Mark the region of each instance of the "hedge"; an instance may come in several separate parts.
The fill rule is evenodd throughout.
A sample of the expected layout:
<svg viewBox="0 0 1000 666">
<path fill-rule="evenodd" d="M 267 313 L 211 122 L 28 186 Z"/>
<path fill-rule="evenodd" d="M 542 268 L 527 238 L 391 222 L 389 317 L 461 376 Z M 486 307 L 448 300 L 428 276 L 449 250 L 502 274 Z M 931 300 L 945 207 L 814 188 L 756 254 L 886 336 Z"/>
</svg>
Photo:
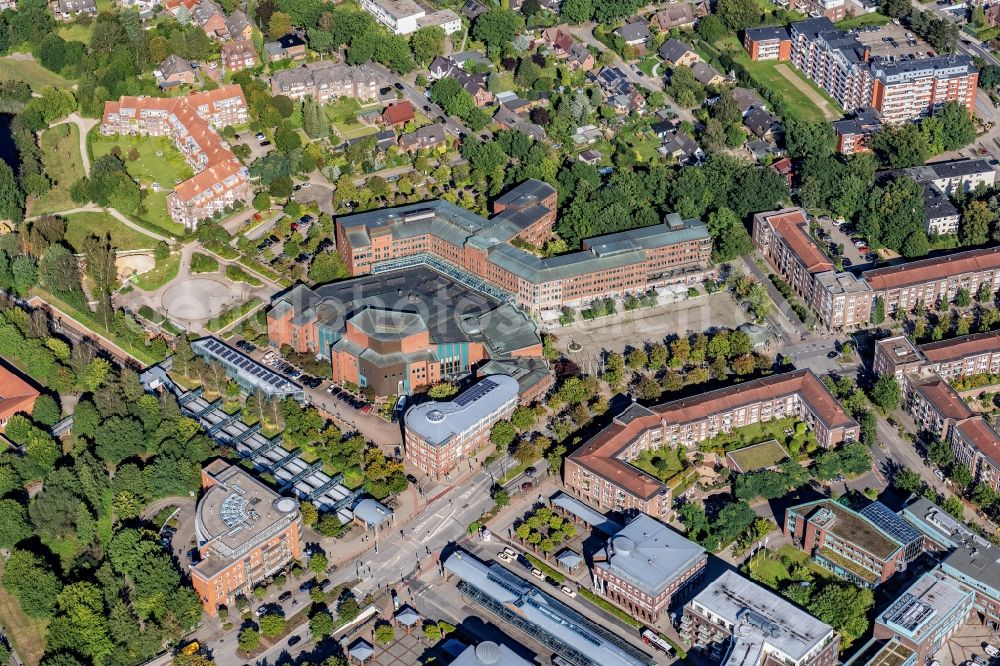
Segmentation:
<svg viewBox="0 0 1000 666">
<path fill-rule="evenodd" d="M 578 594 L 592 603 L 612 614 L 627 624 L 638 629 L 644 625 L 630 614 L 586 589 L 582 587 L 578 589 Z"/>
</svg>

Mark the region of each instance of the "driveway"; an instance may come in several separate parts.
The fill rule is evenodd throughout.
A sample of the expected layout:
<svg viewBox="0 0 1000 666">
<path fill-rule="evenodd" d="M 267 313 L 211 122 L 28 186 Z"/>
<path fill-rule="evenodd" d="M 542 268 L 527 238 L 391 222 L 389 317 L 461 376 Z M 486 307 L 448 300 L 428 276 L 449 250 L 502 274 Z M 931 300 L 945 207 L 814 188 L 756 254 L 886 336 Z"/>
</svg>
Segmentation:
<svg viewBox="0 0 1000 666">
<path fill-rule="evenodd" d="M 248 240 L 255 241 L 268 234 L 275 224 L 285 216 L 284 212 L 279 210 L 278 212 L 272 214 L 271 217 L 261 224 L 247 232 L 245 235 Z"/>
<path fill-rule="evenodd" d="M 811 334 L 791 308 L 787 301 L 774 285 L 769 278 L 769 271 L 762 270 L 755 260 L 755 255 L 748 255 L 740 258 L 751 275 L 763 285 L 774 303 L 775 309 L 765 317 L 772 325 L 772 331 L 778 330 L 783 331 L 786 339 L 790 341 L 795 340 L 804 340 Z"/>
<path fill-rule="evenodd" d="M 374 62 L 369 64 L 392 85 L 400 85 L 406 98 L 414 107 L 430 117 L 444 116 L 446 120 L 444 124 L 445 130 L 455 136 L 460 134 L 471 135 L 475 134 L 469 128 L 452 117 L 448 116 L 437 104 L 432 103 L 424 93 L 408 82 L 394 74 L 382 65 Z M 492 134 L 485 129 L 480 134 L 488 137 Z M 429 107 L 429 111 L 425 110 L 424 106 Z"/>
</svg>

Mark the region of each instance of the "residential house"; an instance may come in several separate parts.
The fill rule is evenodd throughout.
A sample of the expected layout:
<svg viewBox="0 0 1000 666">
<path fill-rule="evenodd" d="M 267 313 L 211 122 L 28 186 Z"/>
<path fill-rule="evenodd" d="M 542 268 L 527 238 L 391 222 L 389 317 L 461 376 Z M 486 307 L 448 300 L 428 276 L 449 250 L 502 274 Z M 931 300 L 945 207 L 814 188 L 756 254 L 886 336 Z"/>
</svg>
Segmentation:
<svg viewBox="0 0 1000 666">
<path fill-rule="evenodd" d="M 198 4 L 200 0 L 163 0 L 162 5 L 163 9 L 176 17 L 177 17 L 182 7 L 190 15 Z"/>
<path fill-rule="evenodd" d="M 225 70 L 229 72 L 237 72 L 257 66 L 257 53 L 251 40 L 247 39 L 237 39 L 222 44 L 220 51 L 222 63 Z"/>
<path fill-rule="evenodd" d="M 578 70 L 590 71 L 596 66 L 597 62 L 589 48 L 581 42 L 578 42 L 573 44 L 566 59 L 566 63 L 571 69 Z"/>
<path fill-rule="evenodd" d="M 944 234 L 958 234 L 960 212 L 952 202 L 950 198 L 935 187 L 928 183 L 924 185 L 924 197 L 925 229 L 929 236 Z"/>
<path fill-rule="evenodd" d="M 483 54 L 477 51 L 470 50 L 451 54 L 449 58 L 462 67 L 466 68 L 466 63 L 470 62 L 476 66 L 488 68 L 492 66 L 492 62 Z"/>
<path fill-rule="evenodd" d="M 624 40 L 627 45 L 638 48 L 644 47 L 650 35 L 648 26 L 646 22 L 636 18 L 632 18 L 629 22 L 613 31 Z"/>
<path fill-rule="evenodd" d="M 494 98 L 493 94 L 488 91 L 486 77 L 480 74 L 471 74 L 449 57 L 435 57 L 428 70 L 430 78 L 435 81 L 446 77 L 453 78 L 461 84 L 464 89 L 472 95 L 477 106 L 482 107 L 492 102 Z"/>
<path fill-rule="evenodd" d="M 725 82 L 727 79 L 710 65 L 702 61 L 697 61 L 690 67 L 694 76 L 702 85 L 709 86 L 718 86 Z"/>
<path fill-rule="evenodd" d="M 271 62 L 290 59 L 296 61 L 305 59 L 306 55 L 306 45 L 304 41 L 298 34 L 290 33 L 273 42 L 269 42 L 265 44 L 265 49 Z"/>
<path fill-rule="evenodd" d="M 79 15 L 87 15 L 92 16 L 97 14 L 97 9 L 96 0 L 57 0 L 54 7 L 56 17 L 63 20 L 70 20 Z"/>
<path fill-rule="evenodd" d="M 1000 27 L 1000 3 L 995 3 L 984 9 L 986 22 L 987 26 L 993 28 Z"/>
<path fill-rule="evenodd" d="M 746 116 L 752 108 L 757 107 L 766 109 L 766 104 L 762 97 L 756 92 L 750 89 L 739 87 L 734 87 L 731 92 L 732 95 L 742 116 Z"/>
<path fill-rule="evenodd" d="M 228 34 L 225 15 L 221 7 L 213 0 L 202 0 L 195 8 L 191 15 L 192 20 L 202 28 L 209 37 L 220 40 L 226 38 Z"/>
<path fill-rule="evenodd" d="M 578 160 L 589 165 L 596 166 L 602 160 L 603 156 L 600 152 L 596 150 L 589 149 L 581 152 L 578 156 Z"/>
<path fill-rule="evenodd" d="M 195 81 L 195 74 L 189 61 L 171 53 L 161 64 L 158 69 L 159 74 L 158 79 L 160 88 L 166 88 L 181 85 L 192 85 Z"/>
<path fill-rule="evenodd" d="M 517 130 L 539 141 L 546 139 L 546 134 L 543 128 L 519 115 L 512 110 L 505 106 L 500 106 L 492 119 L 504 128 Z"/>
<path fill-rule="evenodd" d="M 309 94 L 319 102 L 324 104 L 341 97 L 347 97 L 365 102 L 378 100 L 378 90 L 385 80 L 369 65 L 352 66 L 327 61 L 315 62 L 292 69 L 279 71 L 271 77 L 271 85 L 272 95 L 283 95 L 300 100 Z"/>
<path fill-rule="evenodd" d="M 675 28 L 688 28 L 693 27 L 697 19 L 693 6 L 687 3 L 678 3 L 669 6 L 653 14 L 649 20 L 649 24 L 662 32 L 667 32 Z"/>
<path fill-rule="evenodd" d="M 461 9 L 460 13 L 471 21 L 473 21 L 487 11 L 487 7 L 476 0 L 467 0 Z"/>
<path fill-rule="evenodd" d="M 412 133 L 401 135 L 398 141 L 400 148 L 407 152 L 412 152 L 425 149 L 433 149 L 447 145 L 447 137 L 443 126 L 438 124 L 433 124 L 418 129 Z"/>
<path fill-rule="evenodd" d="M 743 123 L 755 136 L 761 139 L 771 139 L 781 128 L 779 119 L 760 107 L 754 107 L 749 111 L 744 118 Z"/>
<path fill-rule="evenodd" d="M 793 163 L 791 159 L 786 156 L 773 162 L 770 166 L 771 169 L 784 178 L 789 188 L 791 188 L 794 176 Z"/>
<path fill-rule="evenodd" d="M 412 104 L 408 101 L 402 101 L 397 103 L 391 104 L 385 107 L 381 116 L 383 124 L 389 127 L 398 127 L 415 120 L 415 113 Z"/>
<path fill-rule="evenodd" d="M 573 143 L 578 146 L 583 145 L 590 145 L 604 138 L 602 131 L 597 127 L 593 125 L 586 125 L 578 127 L 572 138 Z"/>
<path fill-rule="evenodd" d="M 567 26 L 563 25 L 548 28 L 543 30 L 535 44 L 536 46 L 541 45 L 551 48 L 554 56 L 558 58 L 564 58 L 569 55 L 569 51 L 575 41 Z"/>
<path fill-rule="evenodd" d="M 680 164 L 695 164 L 704 159 L 705 155 L 698 143 L 678 127 L 661 137 L 664 143 L 657 149 L 661 155 L 672 158 Z"/>
<path fill-rule="evenodd" d="M 239 9 L 237 9 L 225 20 L 228 37 L 233 40 L 248 40 L 252 39 L 254 26 L 246 13 Z"/>
<path fill-rule="evenodd" d="M 378 132 L 374 135 L 376 140 L 376 149 L 383 153 L 393 146 L 397 145 L 397 137 L 395 131 L 391 129 Z"/>
<path fill-rule="evenodd" d="M 669 38 L 658 50 L 659 56 L 673 67 L 683 65 L 691 67 L 695 62 L 701 61 L 701 57 L 686 44 L 674 38 Z"/>
</svg>

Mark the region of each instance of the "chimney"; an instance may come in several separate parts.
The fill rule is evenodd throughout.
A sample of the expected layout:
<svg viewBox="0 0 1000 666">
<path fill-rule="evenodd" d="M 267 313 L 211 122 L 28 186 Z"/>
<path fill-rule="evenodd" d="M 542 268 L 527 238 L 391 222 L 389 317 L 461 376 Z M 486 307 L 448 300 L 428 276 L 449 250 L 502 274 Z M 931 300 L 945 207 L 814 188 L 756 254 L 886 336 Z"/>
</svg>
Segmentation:
<svg viewBox="0 0 1000 666">
<path fill-rule="evenodd" d="M 863 62 L 869 62 L 871 54 L 869 46 L 865 45 L 863 48 L 862 55 L 861 57 Z"/>
</svg>

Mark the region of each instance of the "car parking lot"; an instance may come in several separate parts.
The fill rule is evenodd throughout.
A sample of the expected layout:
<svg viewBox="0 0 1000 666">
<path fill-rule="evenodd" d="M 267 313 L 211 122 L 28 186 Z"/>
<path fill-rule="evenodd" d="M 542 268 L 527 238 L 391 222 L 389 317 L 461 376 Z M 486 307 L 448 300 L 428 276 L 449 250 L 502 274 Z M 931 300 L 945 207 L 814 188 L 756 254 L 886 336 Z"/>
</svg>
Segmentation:
<svg viewBox="0 0 1000 666">
<path fill-rule="evenodd" d="M 825 245 L 836 244 L 844 246 L 842 255 L 844 268 L 850 270 L 868 267 L 873 263 L 872 254 L 863 240 L 854 240 L 860 238 L 849 224 L 838 225 L 835 221 L 828 217 L 815 218 L 823 233 L 820 238 L 820 242 Z"/>
<path fill-rule="evenodd" d="M 902 26 L 890 22 L 881 27 L 871 26 L 859 28 L 852 31 L 859 41 L 869 49 L 871 57 L 883 58 L 892 62 L 911 60 L 928 57 L 930 52 L 934 52 L 933 47 L 916 35 Z"/>
</svg>

